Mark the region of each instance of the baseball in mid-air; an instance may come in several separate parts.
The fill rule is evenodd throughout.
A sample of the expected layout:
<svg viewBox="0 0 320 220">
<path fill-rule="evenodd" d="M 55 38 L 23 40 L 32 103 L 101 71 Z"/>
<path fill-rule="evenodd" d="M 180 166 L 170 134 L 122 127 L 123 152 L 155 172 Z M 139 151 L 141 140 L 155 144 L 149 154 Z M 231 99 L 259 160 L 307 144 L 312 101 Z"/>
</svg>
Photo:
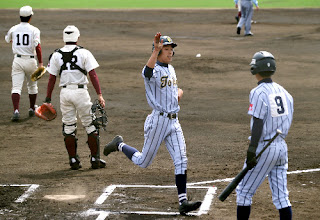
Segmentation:
<svg viewBox="0 0 320 220">
<path fill-rule="evenodd" d="M 197 58 L 201 57 L 201 54 L 200 53 L 196 55 Z"/>
</svg>

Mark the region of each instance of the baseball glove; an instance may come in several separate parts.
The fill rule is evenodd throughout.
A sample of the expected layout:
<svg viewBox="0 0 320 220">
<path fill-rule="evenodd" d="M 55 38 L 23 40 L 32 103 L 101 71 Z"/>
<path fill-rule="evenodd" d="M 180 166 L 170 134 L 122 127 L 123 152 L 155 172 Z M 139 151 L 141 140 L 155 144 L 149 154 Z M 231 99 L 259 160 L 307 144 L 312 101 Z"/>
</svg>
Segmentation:
<svg viewBox="0 0 320 220">
<path fill-rule="evenodd" d="M 50 103 L 43 103 L 42 105 L 37 108 L 36 107 L 35 114 L 36 116 L 44 120 L 49 121 L 50 121 L 56 118 L 57 114 L 55 109 L 53 105 Z"/>
<path fill-rule="evenodd" d="M 38 67 L 31 75 L 31 79 L 32 81 L 36 81 L 40 79 L 44 74 L 46 72 L 46 68 L 42 66 L 40 67 Z"/>
</svg>

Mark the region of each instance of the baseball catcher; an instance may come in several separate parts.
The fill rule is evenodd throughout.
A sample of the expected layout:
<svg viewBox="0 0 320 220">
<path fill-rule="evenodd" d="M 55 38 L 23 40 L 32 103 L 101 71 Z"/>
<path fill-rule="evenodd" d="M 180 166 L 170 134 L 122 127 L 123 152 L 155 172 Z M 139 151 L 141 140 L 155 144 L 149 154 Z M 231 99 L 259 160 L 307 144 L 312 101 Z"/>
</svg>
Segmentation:
<svg viewBox="0 0 320 220">
<path fill-rule="evenodd" d="M 72 170 L 77 170 L 82 167 L 77 151 L 77 118 L 78 116 L 87 134 L 87 143 L 91 154 L 90 161 L 92 169 L 105 168 L 106 162 L 100 158 L 100 145 L 99 126 L 105 127 L 107 121 L 106 117 L 97 117 L 93 112 L 91 98 L 88 91 L 88 75 L 98 96 L 99 105 L 94 105 L 94 110 L 102 110 L 105 106 L 105 101 L 102 95 L 98 77 L 95 69 L 100 66 L 90 51 L 79 46 L 77 44 L 80 33 L 79 29 L 73 25 L 68 25 L 63 31 L 63 40 L 65 43 L 64 47 L 58 49 L 50 56 L 47 70 L 50 74 L 47 89 L 46 103 L 51 103 L 51 97 L 57 77 L 60 77 L 59 87 L 61 88 L 60 95 L 60 107 L 62 115 L 63 130 L 62 131 L 64 138 L 65 146 L 67 150 L 69 158 L 69 163 Z"/>
</svg>

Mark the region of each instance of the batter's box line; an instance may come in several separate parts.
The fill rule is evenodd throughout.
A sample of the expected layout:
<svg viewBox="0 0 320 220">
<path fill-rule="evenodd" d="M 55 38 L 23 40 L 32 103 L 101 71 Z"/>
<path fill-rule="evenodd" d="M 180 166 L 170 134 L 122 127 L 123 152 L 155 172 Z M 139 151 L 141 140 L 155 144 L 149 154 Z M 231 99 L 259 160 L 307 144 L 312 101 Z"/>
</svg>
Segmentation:
<svg viewBox="0 0 320 220">
<path fill-rule="evenodd" d="M 192 183 L 188 183 L 187 186 L 199 185 L 203 185 L 207 184 L 223 182 L 230 182 L 235 178 L 226 178 L 224 179 L 218 179 L 209 181 L 205 181 Z M 303 170 L 299 170 L 287 172 L 288 175 L 292 174 L 307 173 L 312 172 L 316 172 L 320 171 L 320 168 L 314 168 L 316 169 Z"/>
<path fill-rule="evenodd" d="M 20 203 L 24 202 L 27 198 L 31 196 L 39 186 L 38 184 L 1 184 L 0 187 L 28 187 L 28 189 L 18 198 L 13 202 Z"/>
<path fill-rule="evenodd" d="M 111 214 L 128 214 L 151 215 L 179 215 L 179 212 L 167 212 L 145 211 L 108 211 L 96 209 L 90 209 L 80 214 L 85 217 L 94 215 L 98 215 L 97 220 L 103 220 Z M 191 212 L 187 214 L 193 216 L 201 216 L 199 215 L 207 214 L 210 208 L 213 198 L 216 193 L 217 187 L 197 186 L 192 186 L 187 188 L 198 189 L 207 189 L 207 192 L 203 200 L 198 212 Z M 111 185 L 106 187 L 100 197 L 96 201 L 93 205 L 99 205 L 103 204 L 116 188 L 176 188 L 176 186 L 170 186 L 150 185 Z"/>
</svg>

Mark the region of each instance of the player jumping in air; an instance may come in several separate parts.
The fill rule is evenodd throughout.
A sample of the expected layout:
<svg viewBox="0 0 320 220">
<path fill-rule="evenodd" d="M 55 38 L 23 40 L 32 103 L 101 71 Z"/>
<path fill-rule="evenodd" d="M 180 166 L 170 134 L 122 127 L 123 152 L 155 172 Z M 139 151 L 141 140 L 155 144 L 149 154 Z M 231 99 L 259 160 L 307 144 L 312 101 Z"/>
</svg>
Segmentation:
<svg viewBox="0 0 320 220">
<path fill-rule="evenodd" d="M 153 51 L 151 56 L 142 71 L 142 77 L 144 78 L 146 95 L 147 100 L 150 106 L 153 110 L 151 114 L 147 116 L 144 126 L 144 144 L 142 152 L 124 143 L 122 136 L 117 136 L 108 144 L 104 147 L 104 153 L 106 156 L 112 152 L 117 151 L 121 151 L 135 164 L 144 168 L 148 167 L 152 162 L 162 142 L 164 141 L 174 163 L 175 169 L 175 179 L 178 192 L 179 206 L 179 212 L 183 215 L 200 207 L 201 202 L 189 202 L 187 199 L 187 190 L 186 186 L 187 178 L 187 165 L 186 146 L 184 137 L 181 126 L 178 119 L 178 114 L 180 107 L 178 103 L 182 96 L 183 92 L 177 85 L 177 79 L 175 71 L 171 63 L 175 48 L 177 44 L 173 42 L 171 38 L 167 36 L 162 36 L 159 32 L 154 36 Z"/>
</svg>

